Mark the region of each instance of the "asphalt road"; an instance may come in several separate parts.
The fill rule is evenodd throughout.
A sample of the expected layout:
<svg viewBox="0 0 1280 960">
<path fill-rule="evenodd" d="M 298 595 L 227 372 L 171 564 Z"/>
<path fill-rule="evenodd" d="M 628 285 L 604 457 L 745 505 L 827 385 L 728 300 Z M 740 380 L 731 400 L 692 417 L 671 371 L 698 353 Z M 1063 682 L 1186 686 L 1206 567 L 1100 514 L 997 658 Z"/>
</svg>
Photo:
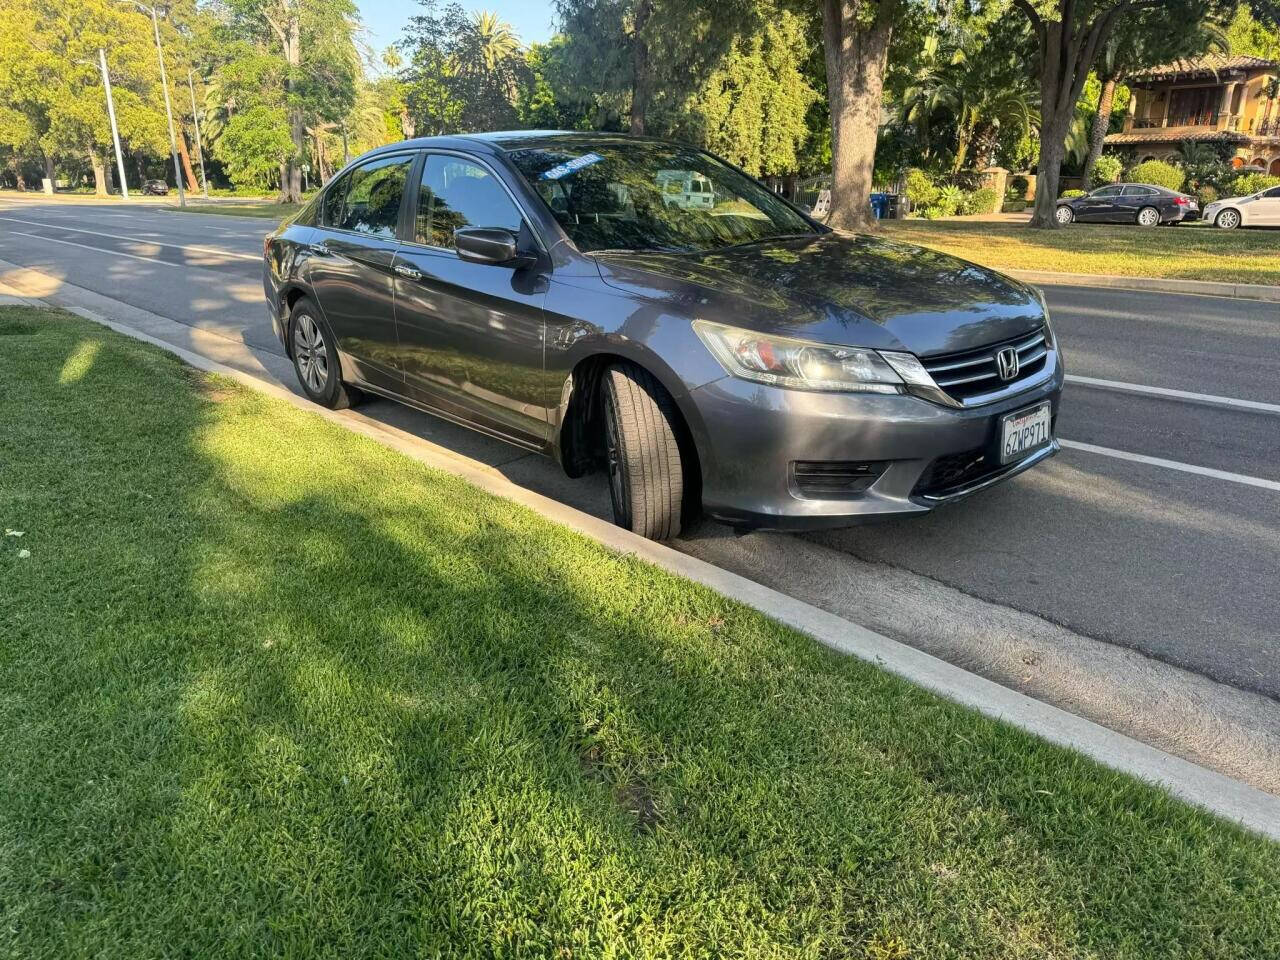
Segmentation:
<svg viewBox="0 0 1280 960">
<path fill-rule="evenodd" d="M 1071 376 L 1110 381 L 1118 387 L 1070 381 L 1058 423 L 1061 438 L 1103 449 L 1072 448 L 1018 479 L 929 516 L 806 536 L 803 540 L 861 560 L 879 562 L 941 582 L 981 599 L 1040 616 L 1085 636 L 1127 647 L 1240 688 L 1280 698 L 1280 304 L 1075 287 L 1045 288 Z M 259 257 L 269 222 L 118 205 L 109 207 L 23 201 L 0 204 L 0 258 L 278 356 L 262 297 Z M 586 509 L 604 513 L 608 500 L 599 478 L 567 482 L 550 463 L 422 414 L 379 401 L 367 413 L 502 469 L 509 477 Z M 725 531 L 707 523 L 692 532 L 685 548 L 713 559 Z M 1275 409 L 1251 409 L 1182 396 L 1150 396 L 1148 387 L 1275 405 Z M 755 538 L 756 534 L 724 553 L 726 564 Z"/>
</svg>

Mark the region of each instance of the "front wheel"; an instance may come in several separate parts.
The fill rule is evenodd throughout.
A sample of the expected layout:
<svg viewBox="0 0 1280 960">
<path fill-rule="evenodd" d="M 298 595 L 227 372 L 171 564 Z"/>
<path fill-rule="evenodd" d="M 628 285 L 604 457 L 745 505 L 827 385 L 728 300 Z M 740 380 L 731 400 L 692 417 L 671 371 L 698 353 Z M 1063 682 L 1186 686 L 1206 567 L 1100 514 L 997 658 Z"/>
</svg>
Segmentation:
<svg viewBox="0 0 1280 960">
<path fill-rule="evenodd" d="M 1066 206 L 1060 206 L 1056 208 L 1055 217 L 1057 223 L 1064 226 L 1072 223 L 1074 219 L 1074 214 L 1071 208 Z"/>
<path fill-rule="evenodd" d="M 1220 212 L 1215 220 L 1215 225 L 1221 229 L 1234 229 L 1240 226 L 1241 221 L 1241 217 L 1238 211 L 1232 209 L 1228 209 Z"/>
<path fill-rule="evenodd" d="M 1153 207 L 1143 207 L 1137 214 L 1137 224 L 1144 227 L 1153 227 L 1159 225 L 1160 221 L 1160 215 L 1158 210 Z"/>
<path fill-rule="evenodd" d="M 615 524 L 647 538 L 661 540 L 674 538 L 680 531 L 685 495 L 684 464 L 675 428 L 678 418 L 674 402 L 666 391 L 648 372 L 632 364 L 616 364 L 604 371 L 602 400 L 609 484 Z"/>
</svg>

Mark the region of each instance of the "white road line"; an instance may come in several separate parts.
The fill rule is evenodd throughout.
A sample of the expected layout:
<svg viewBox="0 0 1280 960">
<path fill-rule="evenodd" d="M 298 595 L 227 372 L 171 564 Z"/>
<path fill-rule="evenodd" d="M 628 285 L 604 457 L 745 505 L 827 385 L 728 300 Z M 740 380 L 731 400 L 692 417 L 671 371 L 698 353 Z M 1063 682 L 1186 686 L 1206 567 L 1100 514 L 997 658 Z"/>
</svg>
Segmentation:
<svg viewBox="0 0 1280 960">
<path fill-rule="evenodd" d="M 261 260 L 261 256 L 232 252 L 215 248 L 170 243 L 97 231 L 93 231 L 39 221 L 31 221 L 12 217 L 0 216 L 0 220 L 4 220 L 53 229 L 124 240 L 130 242 L 197 252 L 231 258 L 248 260 L 257 262 Z"/>
<path fill-rule="evenodd" d="M 190 269 L 194 266 L 198 269 L 199 265 L 175 263 L 154 258 L 117 251 L 91 245 L 62 240 L 14 230 L 8 230 L 7 235 L 31 237 L 39 240 L 72 246 L 120 257 L 125 257 L 146 262 L 186 269 Z"/>
<path fill-rule="evenodd" d="M 1280 492 L 1280 481 L 1269 480 L 1165 459 L 1127 452 L 1082 442 L 1059 439 L 1060 444 L 1065 448 L 1074 449 L 1095 454 L 1163 468 L 1261 488 Z"/>
<path fill-rule="evenodd" d="M 1198 402 L 1280 415 L 1280 404 L 1276 404 L 1179 390 L 1069 374 L 1065 378 L 1067 382 L 1124 392 L 1130 392 Z"/>
</svg>

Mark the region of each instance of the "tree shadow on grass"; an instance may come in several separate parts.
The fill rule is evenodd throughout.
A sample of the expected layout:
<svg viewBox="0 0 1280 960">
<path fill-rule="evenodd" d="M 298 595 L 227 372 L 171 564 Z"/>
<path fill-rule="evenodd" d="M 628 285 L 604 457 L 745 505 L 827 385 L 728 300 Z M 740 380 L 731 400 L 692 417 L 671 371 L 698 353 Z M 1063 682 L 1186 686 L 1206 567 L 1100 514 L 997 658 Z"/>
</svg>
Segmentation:
<svg viewBox="0 0 1280 960">
<path fill-rule="evenodd" d="M 201 377 L 112 337 L 75 384 L 53 382 L 75 339 L 66 339 L 14 437 L 26 468 L 51 481 L 23 507 L 53 544 L 40 580 L 16 583 L 19 601 L 42 608 L 14 631 L 0 716 L 10 754 L 0 834 L 12 855 L 0 873 L 1 941 L 34 954 L 383 956 L 852 955 L 902 944 L 915 955 L 1261 956 L 1278 942 L 1274 854 L 1144 788 L 924 694 L 867 665 L 840 658 L 710 593 L 624 558 L 283 405 Z M 0 504 L 14 503 L 25 485 L 7 481 Z"/>
</svg>

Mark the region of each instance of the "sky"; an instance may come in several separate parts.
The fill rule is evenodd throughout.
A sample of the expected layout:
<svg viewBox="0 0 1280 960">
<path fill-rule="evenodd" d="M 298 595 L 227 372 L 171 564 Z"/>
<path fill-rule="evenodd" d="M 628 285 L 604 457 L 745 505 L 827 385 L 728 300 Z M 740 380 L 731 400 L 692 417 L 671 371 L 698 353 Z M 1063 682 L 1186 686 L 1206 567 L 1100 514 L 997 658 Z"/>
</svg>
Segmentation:
<svg viewBox="0 0 1280 960">
<path fill-rule="evenodd" d="M 546 41 L 551 36 L 554 12 L 551 0 L 460 0 L 463 7 L 470 11 L 491 10 L 514 27 L 517 34 L 525 44 Z M 373 48 L 377 53 L 400 39 L 404 23 L 420 10 L 420 4 L 414 0 L 357 0 L 363 22 Z M 445 0 L 438 5 L 444 7 Z"/>
</svg>

